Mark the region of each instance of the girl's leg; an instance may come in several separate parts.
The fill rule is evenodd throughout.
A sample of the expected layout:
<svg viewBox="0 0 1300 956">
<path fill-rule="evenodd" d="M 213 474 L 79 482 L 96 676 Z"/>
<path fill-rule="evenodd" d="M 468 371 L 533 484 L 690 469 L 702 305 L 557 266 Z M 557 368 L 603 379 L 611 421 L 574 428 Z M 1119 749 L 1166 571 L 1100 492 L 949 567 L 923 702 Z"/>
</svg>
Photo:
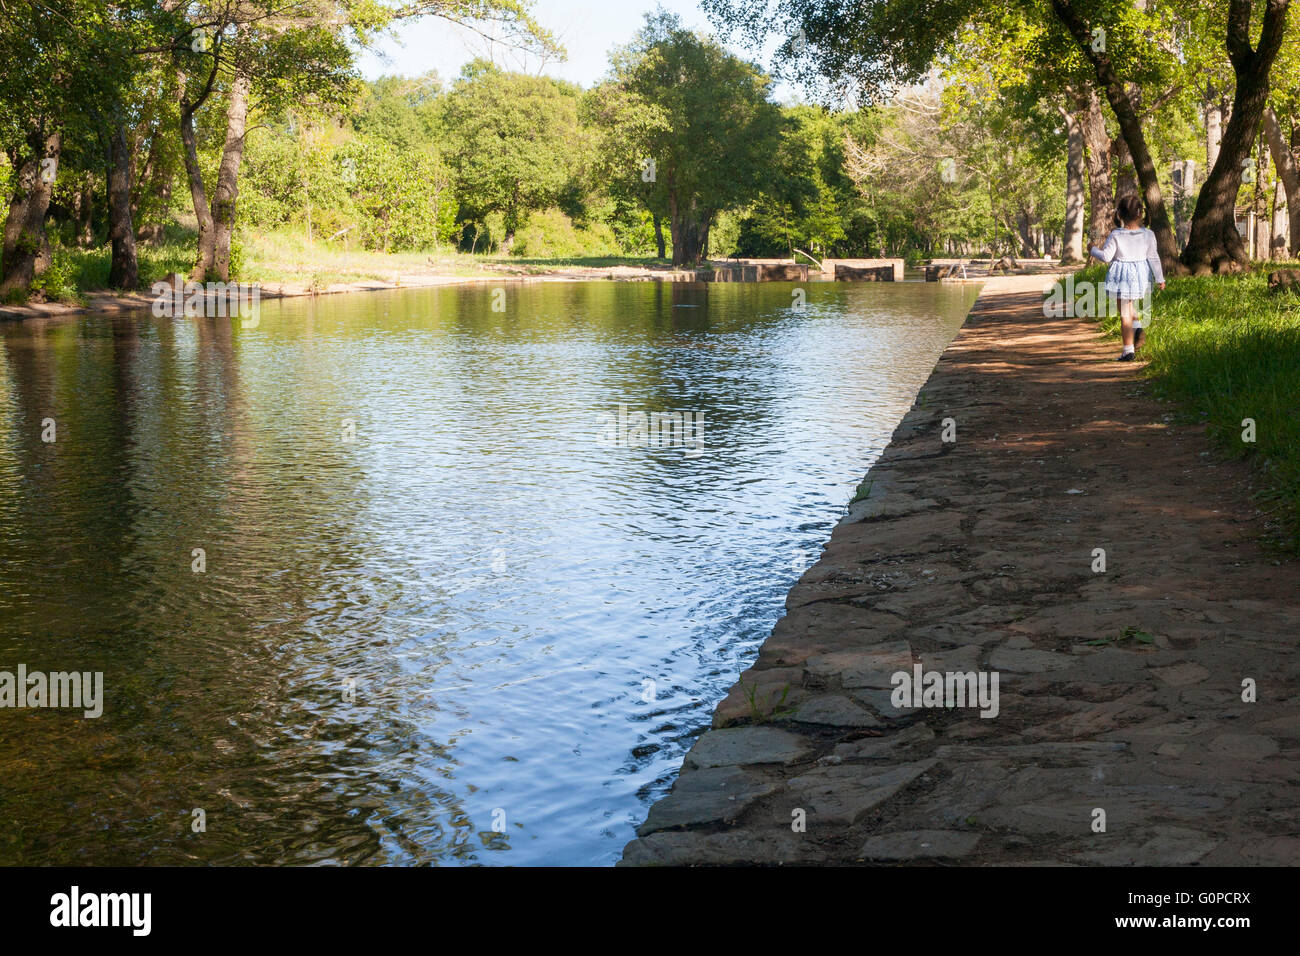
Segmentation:
<svg viewBox="0 0 1300 956">
<path fill-rule="evenodd" d="M 1134 329 L 1133 324 L 1136 312 L 1135 301 L 1126 299 L 1120 299 L 1120 307 L 1122 334 L 1122 339 L 1125 352 L 1133 351 L 1134 345 Z"/>
<path fill-rule="evenodd" d="M 1144 343 L 1144 330 L 1150 323 L 1152 308 L 1151 288 L 1149 286 L 1143 298 L 1134 302 L 1135 317 L 1134 326 L 1134 343 L 1135 349 L 1141 349 Z"/>
</svg>

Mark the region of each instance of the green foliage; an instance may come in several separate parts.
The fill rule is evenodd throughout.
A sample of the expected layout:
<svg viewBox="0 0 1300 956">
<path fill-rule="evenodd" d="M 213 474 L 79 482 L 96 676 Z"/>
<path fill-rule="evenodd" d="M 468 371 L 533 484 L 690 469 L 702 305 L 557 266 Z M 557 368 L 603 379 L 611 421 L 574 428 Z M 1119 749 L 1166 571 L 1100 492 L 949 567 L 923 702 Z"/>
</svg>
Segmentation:
<svg viewBox="0 0 1300 956">
<path fill-rule="evenodd" d="M 561 209 L 554 208 L 531 213 L 517 232 L 512 255 L 536 259 L 564 259 L 618 256 L 622 251 L 611 227 L 603 223 L 597 223 L 580 229 Z"/>
<path fill-rule="evenodd" d="M 456 202 L 453 195 L 450 171 L 434 156 L 427 153 L 401 151 L 381 140 L 354 140 L 336 152 L 337 174 L 344 200 L 340 218 L 351 218 L 356 240 L 365 248 L 385 251 L 426 248 L 449 241 L 456 231 Z"/>
<path fill-rule="evenodd" d="M 652 15 L 628 47 L 615 53 L 611 81 L 617 88 L 603 98 L 630 140 L 632 155 L 642 157 L 636 168 L 627 167 L 627 149 L 621 150 L 621 176 L 647 179 L 646 168 L 654 170 L 645 194 L 647 207 L 653 212 L 671 211 L 675 237 L 684 247 L 674 249 L 674 262 L 689 262 L 707 251 L 707 241 L 692 249 L 696 239 L 706 238 L 719 213 L 745 204 L 764 189 L 772 174 L 771 157 L 778 151 L 786 121 L 780 109 L 770 101 L 771 80 L 758 69 L 727 52 L 717 41 L 685 30 L 675 16 L 662 12 Z"/>
<path fill-rule="evenodd" d="M 311 169 L 319 169 L 329 161 L 280 128 L 276 124 L 269 127 L 269 135 L 260 136 L 246 152 L 243 181 L 240 198 L 240 217 L 245 226 L 266 229 L 272 229 L 293 221 L 302 209 Z"/>
<path fill-rule="evenodd" d="M 855 87 L 866 103 L 925 75 L 938 80 L 868 109 L 774 104 L 770 77 L 661 10 L 611 57 L 609 77 L 591 90 L 474 61 L 449 85 L 435 75 L 356 80 L 355 53 L 391 23 L 397 5 L 381 0 L 309 0 L 310 17 L 289 17 L 274 0 L 173 4 L 144 0 L 106 6 L 94 0 L 66 0 L 57 19 L 15 3 L 0 7 L 0 54 L 11 67 L 0 80 L 0 187 L 12 188 L 12 167 L 29 149 L 34 117 L 68 116 L 50 221 L 66 246 L 83 238 L 77 209 L 90 207 L 92 239 L 106 237 L 104 131 L 123 120 L 136 164 L 132 196 L 138 228 L 192 220 L 177 125 L 178 70 L 193 95 L 212 74 L 213 92 L 197 117 L 198 163 L 204 181 L 214 184 L 224 142 L 227 96 L 235 73 L 252 77 L 250 121 L 239 188 L 238 230 L 292 232 L 313 248 L 399 252 L 434 249 L 447 242 L 491 254 L 512 238 L 516 257 L 654 256 L 656 216 L 672 253 L 674 228 L 685 255 L 828 256 L 1018 253 L 1024 228 L 1060 233 L 1064 223 L 1064 110 L 1093 78 L 1092 66 L 1043 0 L 1000 6 L 961 0 L 772 0 L 758 6 L 738 0 L 706 0 L 723 25 L 753 39 L 790 29 L 776 60 L 783 75 L 812 82 L 810 88 Z M 1222 45 L 1226 13 L 1222 3 L 1134 4 L 1129 0 L 1070 0 L 1089 22 L 1104 23 L 1115 67 L 1143 94 L 1145 132 L 1166 182 L 1171 159 L 1196 158 L 1204 146 L 1200 109 L 1208 85 L 1225 91 L 1233 79 Z M 515 41 L 540 52 L 559 49 L 522 0 L 443 0 L 402 8 L 470 22 L 494 21 Z M 1288 130 L 1300 105 L 1297 43 L 1290 42 L 1278 60 L 1271 98 Z M 201 18 L 222 28 L 210 51 L 192 49 L 189 25 Z M 1186 220 L 1196 196 L 1187 195 L 1177 213 Z M 946 160 L 954 162 L 955 179 L 940 175 Z"/>
<path fill-rule="evenodd" d="M 229 279 L 234 280 L 242 278 L 245 273 L 247 261 L 243 241 L 238 231 L 231 237 L 229 264 Z"/>
<path fill-rule="evenodd" d="M 855 211 L 861 207 L 861 199 L 845 169 L 846 135 L 851 127 L 853 114 L 835 114 L 823 108 L 803 105 L 785 109 L 787 119 L 762 197 L 751 208 L 739 228 L 735 246 L 742 256 L 793 256 L 796 249 L 807 253 L 829 255 L 844 247 L 852 229 Z"/>
<path fill-rule="evenodd" d="M 416 78 L 385 76 L 364 85 L 356 102 L 351 109 L 348 121 L 353 130 L 364 138 L 385 140 L 398 149 L 421 151 L 440 138 L 443 132 L 440 115 L 440 96 L 443 92 L 443 86 L 436 73 L 432 71 Z"/>
<path fill-rule="evenodd" d="M 515 232 L 526 213 L 555 205 L 578 167 L 583 149 L 583 136 L 578 125 L 578 88 L 549 78 L 504 72 L 480 60 L 468 65 L 440 104 L 440 124 L 447 132 L 446 160 L 456 175 L 459 200 L 467 219 L 485 222 L 489 213 L 501 213 L 505 235 Z"/>
<path fill-rule="evenodd" d="M 76 302 L 81 297 L 77 285 L 78 269 L 73 256 L 59 244 L 51 244 L 51 263 L 45 271 L 35 277 L 30 288 L 31 293 L 49 302 Z"/>
<path fill-rule="evenodd" d="M 298 120 L 275 127 L 277 135 L 267 136 L 249 153 L 241 205 L 245 223 L 262 230 L 310 223 L 314 233 L 326 238 L 336 235 L 363 248 L 390 251 L 431 248 L 451 240 L 456 231 L 456 203 L 450 170 L 430 151 L 400 148 L 386 139 L 364 134 L 337 144 L 330 142 L 320 127 Z"/>
</svg>

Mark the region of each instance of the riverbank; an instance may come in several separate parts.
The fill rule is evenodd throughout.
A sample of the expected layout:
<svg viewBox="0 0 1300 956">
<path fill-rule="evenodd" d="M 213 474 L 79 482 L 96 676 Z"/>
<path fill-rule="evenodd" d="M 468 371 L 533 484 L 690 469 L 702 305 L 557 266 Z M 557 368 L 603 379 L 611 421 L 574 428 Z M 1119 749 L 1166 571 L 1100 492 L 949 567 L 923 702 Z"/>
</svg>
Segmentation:
<svg viewBox="0 0 1300 956">
<path fill-rule="evenodd" d="M 819 266 L 790 259 L 711 259 L 694 269 L 673 266 L 670 260 L 640 257 L 563 257 L 550 259 L 470 254 L 446 249 L 440 254 L 351 250 L 329 243 L 311 242 L 295 232 L 248 235 L 240 246 L 238 282 L 257 287 L 263 300 L 491 282 L 653 281 L 665 282 L 722 281 L 823 281 L 839 278 L 860 281 L 904 280 L 904 259 L 825 259 Z M 183 230 L 157 243 L 140 246 L 140 290 L 130 293 L 107 288 L 109 265 L 108 248 L 59 248 L 52 270 L 39 279 L 33 301 L 0 303 L 0 320 L 151 309 L 155 299 L 149 290 L 155 281 L 171 282 L 174 274 L 188 275 L 194 257 L 194 235 Z M 1016 264 L 1018 274 L 1050 269 L 1051 263 L 1028 261 Z M 973 269 L 971 279 L 944 279 L 953 282 L 980 282 Z"/>
<path fill-rule="evenodd" d="M 587 266 L 565 262 L 543 265 L 535 262 L 503 263 L 483 263 L 471 272 L 466 266 L 432 264 L 423 270 L 394 270 L 389 278 L 367 277 L 324 283 L 311 274 L 265 282 L 252 280 L 264 300 L 491 282 L 548 281 L 589 281 L 599 279 L 630 281 L 687 281 L 694 278 L 693 274 L 671 268 L 624 265 Z M 150 309 L 155 297 L 146 290 L 132 293 L 103 290 L 83 293 L 79 301 L 58 301 L 0 305 L 0 319 L 15 319 L 69 315 L 88 312 L 103 313 Z"/>
<path fill-rule="evenodd" d="M 1300 696 L 1294 694 L 1297 568 L 1259 544 L 1261 515 L 1251 504 L 1253 473 L 1245 463 L 1211 459 L 1203 424 L 1183 424 L 1084 319 L 1042 317 L 1042 277 L 991 279 L 818 560 L 789 593 L 786 613 L 690 752 L 670 793 L 656 803 L 623 856 L 624 865 L 873 863 L 1223 865 L 1300 863 L 1300 819 L 1294 783 L 1300 770 Z M 996 707 L 894 707 L 891 696 L 895 673 L 928 672 L 997 675 Z"/>
</svg>

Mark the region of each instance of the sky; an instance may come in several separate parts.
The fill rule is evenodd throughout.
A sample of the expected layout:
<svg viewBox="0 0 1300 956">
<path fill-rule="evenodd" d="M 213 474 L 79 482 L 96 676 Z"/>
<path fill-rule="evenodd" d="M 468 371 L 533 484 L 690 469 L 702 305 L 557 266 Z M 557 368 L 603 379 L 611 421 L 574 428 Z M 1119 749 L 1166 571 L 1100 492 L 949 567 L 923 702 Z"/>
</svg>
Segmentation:
<svg viewBox="0 0 1300 956">
<path fill-rule="evenodd" d="M 542 72 L 589 87 L 604 77 L 608 66 L 608 54 L 613 47 L 627 43 L 643 22 L 643 15 L 661 6 L 679 15 L 685 27 L 711 33 L 715 31 L 695 0 L 534 0 L 533 11 L 535 19 L 557 36 L 569 55 L 567 61 L 542 64 L 534 60 L 523 64 L 513 59 L 510 51 L 498 48 L 496 60 L 500 65 L 533 73 Z M 454 79 L 463 64 L 487 53 L 487 41 L 471 31 L 432 17 L 418 21 L 399 25 L 396 38 L 384 40 L 362 56 L 359 64 L 363 77 L 370 80 L 382 75 L 419 76 L 433 68 L 444 81 Z M 735 53 L 768 67 L 766 55 L 728 44 Z"/>
</svg>

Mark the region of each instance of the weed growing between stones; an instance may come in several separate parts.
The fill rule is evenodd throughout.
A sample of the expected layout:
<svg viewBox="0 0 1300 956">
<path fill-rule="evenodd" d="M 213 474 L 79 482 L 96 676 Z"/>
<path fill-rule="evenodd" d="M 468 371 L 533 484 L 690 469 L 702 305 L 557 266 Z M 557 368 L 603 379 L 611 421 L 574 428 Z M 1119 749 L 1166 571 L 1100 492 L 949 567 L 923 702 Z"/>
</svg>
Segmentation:
<svg viewBox="0 0 1300 956">
<path fill-rule="evenodd" d="M 789 695 L 791 685 L 787 684 L 781 689 L 780 697 L 776 698 L 776 691 L 770 695 L 766 703 L 766 709 L 758 700 L 758 687 L 757 683 L 747 687 L 742 679 L 739 683 L 750 712 L 751 720 L 756 724 L 762 724 L 774 719 L 779 719 L 790 716 L 792 710 L 780 710 Z"/>
<path fill-rule="evenodd" d="M 874 479 L 867 479 L 860 484 L 855 495 L 849 504 L 852 505 L 868 499 L 870 496 L 874 483 Z"/>
<path fill-rule="evenodd" d="M 1118 646 L 1127 644 L 1148 645 L 1154 644 L 1154 636 L 1148 632 L 1144 631 L 1133 625 L 1129 625 L 1124 628 L 1118 636 L 1109 636 L 1086 642 L 1090 646 Z"/>
</svg>

